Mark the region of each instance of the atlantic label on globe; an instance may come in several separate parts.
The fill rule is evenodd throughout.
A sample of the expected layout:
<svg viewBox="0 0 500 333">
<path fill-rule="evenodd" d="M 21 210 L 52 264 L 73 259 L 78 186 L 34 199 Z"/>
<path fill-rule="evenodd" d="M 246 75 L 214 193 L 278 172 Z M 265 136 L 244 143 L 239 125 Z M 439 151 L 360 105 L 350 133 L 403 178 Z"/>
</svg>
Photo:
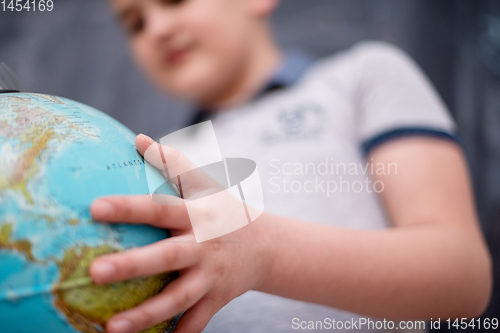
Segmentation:
<svg viewBox="0 0 500 333">
<path fill-rule="evenodd" d="M 103 332 L 107 320 L 115 314 L 135 306 L 160 292 L 176 275 L 168 273 L 101 286 L 95 285 L 89 277 L 88 268 L 93 259 L 98 256 L 152 243 L 167 237 L 167 231 L 143 225 L 107 224 L 93 221 L 89 211 L 90 202 L 102 195 L 136 195 L 149 193 L 144 160 L 136 150 L 134 143 L 135 135 L 116 120 L 86 105 L 63 98 L 38 94 L 18 93 L 0 94 L 0 332 L 35 333 Z M 143 332 L 172 332 L 177 318 L 173 318 Z"/>
</svg>

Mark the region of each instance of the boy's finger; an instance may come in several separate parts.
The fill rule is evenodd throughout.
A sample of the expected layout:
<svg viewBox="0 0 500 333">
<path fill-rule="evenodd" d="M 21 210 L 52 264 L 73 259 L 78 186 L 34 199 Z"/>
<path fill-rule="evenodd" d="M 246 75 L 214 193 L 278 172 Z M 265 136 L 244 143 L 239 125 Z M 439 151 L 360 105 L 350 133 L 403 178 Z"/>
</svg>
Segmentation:
<svg viewBox="0 0 500 333">
<path fill-rule="evenodd" d="M 171 238 L 149 245 L 129 250 L 121 253 L 106 255 L 100 257 L 94 260 L 90 268 L 90 274 L 95 282 L 101 284 L 121 281 L 139 277 L 155 275 L 163 272 L 180 270 L 194 265 L 199 262 L 201 256 L 201 252 L 193 236 L 188 235 Z"/>
<path fill-rule="evenodd" d="M 206 196 L 224 190 L 226 185 L 221 185 L 221 181 L 226 182 L 225 168 L 222 161 L 218 164 L 214 166 L 210 166 L 199 167 L 194 164 L 184 155 L 175 148 L 159 144 L 152 139 L 140 133 L 136 138 L 136 145 L 137 149 L 144 157 L 146 161 L 161 171 L 168 180 L 178 186 L 182 191 L 183 198 L 188 199 L 195 199 L 201 196 Z M 209 167 L 210 175 L 205 168 L 205 167 Z"/>
<path fill-rule="evenodd" d="M 136 147 L 139 153 L 143 156 L 148 147 L 155 142 L 153 139 L 148 136 L 143 134 L 139 134 L 138 136 L 137 134 L 135 141 Z"/>
<path fill-rule="evenodd" d="M 113 196 L 96 199 L 92 204 L 90 209 L 94 219 L 99 221 L 125 223 L 141 223 L 168 229 L 190 229 L 191 225 L 185 205 L 161 205 L 153 202 L 150 196 L 144 195 L 136 196 Z"/>
<path fill-rule="evenodd" d="M 206 327 L 212 318 L 221 308 L 217 302 L 213 299 L 205 297 L 184 313 L 183 314 L 176 326 L 176 330 L 180 332 L 202 332 Z"/>
<path fill-rule="evenodd" d="M 186 310 L 198 302 L 208 291 L 208 285 L 198 272 L 192 270 L 170 283 L 160 294 L 151 298 L 134 308 L 121 313 L 111 318 L 106 325 L 107 332 L 113 333 L 136 332 L 153 326 Z"/>
<path fill-rule="evenodd" d="M 165 171 L 169 178 L 168 181 L 175 181 L 178 175 L 180 175 L 197 168 L 197 166 L 189 160 L 186 156 L 182 154 L 175 148 L 159 144 L 149 137 L 143 134 L 137 136 L 135 141 L 138 152 L 151 164 L 160 170 Z"/>
<path fill-rule="evenodd" d="M 159 144 L 149 137 L 143 134 L 140 134 L 136 137 L 135 142 L 137 150 L 147 161 L 149 163 L 155 167 L 162 171 L 164 170 L 166 161 L 162 157 L 163 152 L 162 152 Z M 145 153 L 148 152 L 148 154 Z"/>
</svg>

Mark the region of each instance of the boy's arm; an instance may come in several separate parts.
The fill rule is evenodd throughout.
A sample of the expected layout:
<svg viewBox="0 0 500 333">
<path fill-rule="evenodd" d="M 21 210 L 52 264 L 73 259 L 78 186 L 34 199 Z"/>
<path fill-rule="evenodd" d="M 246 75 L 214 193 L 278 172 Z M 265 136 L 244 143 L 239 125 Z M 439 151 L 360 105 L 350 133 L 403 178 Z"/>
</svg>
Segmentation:
<svg viewBox="0 0 500 333">
<path fill-rule="evenodd" d="M 443 317 L 473 317 L 482 313 L 487 305 L 492 286 L 490 257 L 480 232 L 474 208 L 471 187 L 464 157 L 459 147 L 453 142 L 414 137 L 386 143 L 372 152 L 373 163 L 397 163 L 397 175 L 374 175 L 374 181 L 381 180 L 385 186 L 380 198 L 388 217 L 395 227 L 385 230 L 355 230 L 308 223 L 265 214 L 257 224 L 267 232 L 266 251 L 272 260 L 268 274 L 261 284 L 259 290 L 291 298 L 323 304 L 370 316 L 398 319 L 421 319 Z"/>
<path fill-rule="evenodd" d="M 384 144 L 371 153 L 375 163 L 397 163 L 397 175 L 374 176 L 386 186 L 380 198 L 395 228 L 380 230 L 353 230 L 265 214 L 247 226 L 224 236 L 201 243 L 195 243 L 188 214 L 184 206 L 167 206 L 155 204 L 148 196 L 118 196 L 99 199 L 92 206 L 92 215 L 99 221 L 141 223 L 169 229 L 174 237 L 153 244 L 119 253 L 100 257 L 93 262 L 90 272 L 96 283 L 107 283 L 174 270 L 179 270 L 179 278 L 170 284 L 158 295 L 110 319 L 106 325 L 107 332 L 118 333 L 139 331 L 185 311 L 177 325 L 179 331 L 201 332 L 216 312 L 231 300 L 250 289 L 254 289 L 291 298 L 328 305 L 365 315 L 393 319 L 418 319 L 478 316 L 487 305 L 491 289 L 491 262 L 477 223 L 465 161 L 459 147 L 448 141 L 423 138 L 406 138 Z M 139 137 L 135 141 L 139 151 L 143 154 L 152 141 Z M 174 162 L 183 160 L 173 152 L 164 154 L 165 158 Z"/>
</svg>

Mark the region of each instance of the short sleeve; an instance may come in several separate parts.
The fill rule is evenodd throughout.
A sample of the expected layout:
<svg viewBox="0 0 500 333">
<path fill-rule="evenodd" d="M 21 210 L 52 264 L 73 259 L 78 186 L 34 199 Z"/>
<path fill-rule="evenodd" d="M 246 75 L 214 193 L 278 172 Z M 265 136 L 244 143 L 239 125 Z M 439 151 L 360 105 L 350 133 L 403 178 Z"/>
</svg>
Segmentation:
<svg viewBox="0 0 500 333">
<path fill-rule="evenodd" d="M 403 52 L 397 48 L 388 44 L 380 42 L 365 42 L 355 46 L 353 50 L 354 61 L 358 73 L 355 91 L 355 119 L 360 143 L 365 154 L 386 141 L 406 136 L 422 135 L 446 139 L 459 142 L 456 126 L 446 107 L 429 81 L 413 61 Z"/>
</svg>

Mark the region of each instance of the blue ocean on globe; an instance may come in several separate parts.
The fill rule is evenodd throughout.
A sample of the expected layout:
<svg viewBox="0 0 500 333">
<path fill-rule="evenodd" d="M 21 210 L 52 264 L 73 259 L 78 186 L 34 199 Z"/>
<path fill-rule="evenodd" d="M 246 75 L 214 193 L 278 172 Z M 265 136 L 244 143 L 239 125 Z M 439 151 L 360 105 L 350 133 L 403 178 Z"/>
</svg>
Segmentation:
<svg viewBox="0 0 500 333">
<path fill-rule="evenodd" d="M 89 292 L 90 278 L 79 276 L 93 255 L 111 251 L 119 251 L 156 242 L 167 237 L 167 231 L 147 226 L 123 224 L 114 225 L 92 221 L 89 209 L 91 202 L 98 197 L 110 195 L 148 195 L 149 191 L 145 168 L 145 162 L 135 148 L 135 135 L 119 122 L 99 111 L 83 104 L 60 97 L 26 93 L 0 93 L 0 332 L 48 332 L 52 333 L 83 332 L 103 332 L 103 319 L 91 312 L 103 305 L 89 306 L 86 310 L 79 308 L 78 295 Z M 116 303 L 131 304 L 148 295 L 159 285 L 157 280 L 135 281 L 134 288 L 121 283 L 112 290 L 102 290 L 94 295 L 83 294 L 87 303 L 91 301 L 99 302 L 103 295 L 118 297 Z M 170 332 L 176 322 L 172 321 L 147 332 Z M 117 291 L 135 290 L 138 295 L 124 292 L 120 295 Z M 159 172 L 155 175 L 161 183 L 162 176 Z M 169 194 L 177 195 L 172 188 Z"/>
</svg>

